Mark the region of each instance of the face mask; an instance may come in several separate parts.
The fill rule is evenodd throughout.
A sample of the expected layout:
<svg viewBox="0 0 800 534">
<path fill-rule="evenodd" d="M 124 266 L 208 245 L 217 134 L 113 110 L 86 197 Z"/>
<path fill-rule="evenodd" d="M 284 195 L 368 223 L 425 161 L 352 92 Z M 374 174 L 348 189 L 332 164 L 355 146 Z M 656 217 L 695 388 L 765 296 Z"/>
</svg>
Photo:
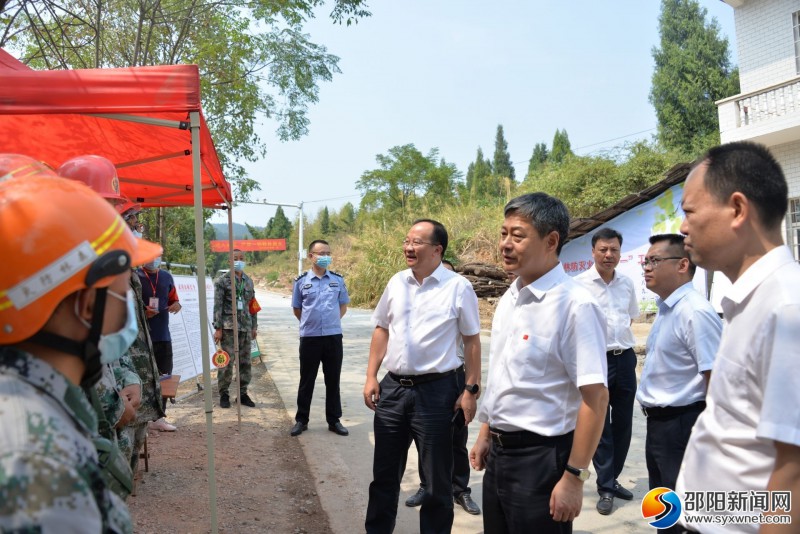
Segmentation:
<svg viewBox="0 0 800 534">
<path fill-rule="evenodd" d="M 317 256 L 316 263 L 319 267 L 323 268 L 327 268 L 332 262 L 332 260 L 331 256 Z"/>
<path fill-rule="evenodd" d="M 98 348 L 101 354 L 100 359 L 102 364 L 108 364 L 120 359 L 131 346 L 138 336 L 138 326 L 136 318 L 133 291 L 129 289 L 125 297 L 108 290 L 107 294 L 120 300 L 126 301 L 127 307 L 127 318 L 125 324 L 119 331 L 106 335 L 101 335 L 98 344 Z"/>
<path fill-rule="evenodd" d="M 238 261 L 234 261 L 234 270 L 239 272 L 243 272 L 246 264 L 245 261 L 237 260 Z"/>
<path fill-rule="evenodd" d="M 146 264 L 144 264 L 144 267 L 150 270 L 155 270 L 159 268 L 161 263 L 161 258 L 160 257 L 156 258 L 151 262 Z"/>
</svg>

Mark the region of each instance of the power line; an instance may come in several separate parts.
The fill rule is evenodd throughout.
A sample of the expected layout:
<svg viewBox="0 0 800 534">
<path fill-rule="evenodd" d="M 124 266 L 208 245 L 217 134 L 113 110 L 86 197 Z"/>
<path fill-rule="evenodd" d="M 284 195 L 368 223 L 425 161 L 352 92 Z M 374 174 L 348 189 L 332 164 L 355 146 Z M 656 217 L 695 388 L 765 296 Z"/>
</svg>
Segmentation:
<svg viewBox="0 0 800 534">
<path fill-rule="evenodd" d="M 638 135 L 656 130 L 656 128 L 649 128 L 651 129 L 644 130 L 637 132 L 614 138 L 590 144 L 575 148 L 572 150 L 576 151 L 595 146 L 627 138 L 633 136 Z M 528 160 L 521 160 L 523 161 L 514 162 L 514 164 L 522 164 L 528 162 Z"/>
<path fill-rule="evenodd" d="M 336 200 L 352 198 L 357 198 L 361 196 L 359 195 L 349 195 L 347 196 L 343 196 L 323 199 L 310 201 L 304 201 L 304 204 L 316 203 L 329 201 Z"/>
</svg>

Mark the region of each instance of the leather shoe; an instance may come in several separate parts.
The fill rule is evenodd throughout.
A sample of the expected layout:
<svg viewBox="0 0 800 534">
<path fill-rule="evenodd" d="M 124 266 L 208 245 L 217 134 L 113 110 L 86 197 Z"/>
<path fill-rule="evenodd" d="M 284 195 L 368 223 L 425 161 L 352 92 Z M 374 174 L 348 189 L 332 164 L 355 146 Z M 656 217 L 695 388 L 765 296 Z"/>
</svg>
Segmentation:
<svg viewBox="0 0 800 534">
<path fill-rule="evenodd" d="M 220 408 L 230 408 L 230 401 L 228 393 L 222 393 L 220 396 L 220 400 L 219 404 Z"/>
<path fill-rule="evenodd" d="M 614 497 L 613 493 L 604 492 L 600 494 L 600 499 L 596 506 L 597 511 L 602 515 L 609 515 L 613 509 Z"/>
<path fill-rule="evenodd" d="M 413 495 L 406 499 L 405 505 L 409 507 L 416 507 L 421 505 L 422 503 L 425 491 L 421 486 L 417 492 Z"/>
<path fill-rule="evenodd" d="M 479 515 L 481 511 L 478 505 L 471 499 L 471 495 L 468 493 L 462 493 L 455 498 L 455 502 L 459 504 L 466 512 L 472 515 Z"/>
<path fill-rule="evenodd" d="M 242 393 L 240 396 L 240 400 L 241 404 L 250 407 L 255 407 L 256 405 L 254 401 L 249 397 L 247 393 Z"/>
<path fill-rule="evenodd" d="M 336 422 L 336 423 L 328 425 L 329 431 L 333 432 L 341 436 L 348 436 L 349 432 L 347 428 L 343 426 L 340 422 Z"/>
<path fill-rule="evenodd" d="M 298 436 L 304 431 L 308 429 L 307 424 L 303 423 L 304 422 L 297 421 L 292 428 L 290 432 L 291 437 L 292 436 Z"/>
<path fill-rule="evenodd" d="M 621 499 L 629 501 L 633 499 L 633 494 L 628 490 L 622 486 L 619 482 L 615 482 L 614 489 L 614 496 Z"/>
</svg>

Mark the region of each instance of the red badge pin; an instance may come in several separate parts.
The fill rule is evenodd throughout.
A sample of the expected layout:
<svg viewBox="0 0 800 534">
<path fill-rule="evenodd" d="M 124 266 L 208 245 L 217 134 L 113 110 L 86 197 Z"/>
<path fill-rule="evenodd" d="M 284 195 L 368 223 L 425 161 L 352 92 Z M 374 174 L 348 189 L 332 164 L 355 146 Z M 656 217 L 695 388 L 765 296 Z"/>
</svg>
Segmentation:
<svg viewBox="0 0 800 534">
<path fill-rule="evenodd" d="M 523 340 L 528 340 L 528 336 L 529 337 L 526 333 L 524 336 L 523 334 Z"/>
</svg>

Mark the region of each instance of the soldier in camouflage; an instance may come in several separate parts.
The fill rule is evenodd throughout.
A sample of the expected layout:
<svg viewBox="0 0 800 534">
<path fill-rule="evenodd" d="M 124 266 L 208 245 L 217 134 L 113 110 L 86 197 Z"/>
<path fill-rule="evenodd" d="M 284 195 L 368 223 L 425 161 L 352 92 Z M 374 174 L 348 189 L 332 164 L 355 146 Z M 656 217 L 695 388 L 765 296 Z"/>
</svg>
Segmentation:
<svg viewBox="0 0 800 534">
<path fill-rule="evenodd" d="M 231 357 L 229 365 L 218 372 L 218 385 L 220 396 L 220 408 L 230 408 L 229 389 L 237 356 L 234 351 L 233 338 L 233 307 L 232 298 L 235 293 L 237 317 L 239 353 L 238 357 L 240 386 L 239 397 L 241 404 L 255 408 L 255 404 L 246 392 L 251 379 L 251 341 L 257 335 L 257 313 L 250 314 L 250 304 L 255 298 L 255 291 L 252 279 L 244 273 L 245 264 L 243 252 L 237 249 L 234 253 L 234 270 L 236 279 L 235 292 L 232 291 L 230 274 L 221 275 L 215 282 L 215 298 L 213 324 L 215 329 L 214 338 Z"/>
<path fill-rule="evenodd" d="M 135 238 L 115 211 L 92 190 L 73 181 L 61 179 L 44 166 L 25 156 L 0 155 L 0 257 L 15 259 L 0 263 L 0 406 L 0 528 L 1 532 L 47 532 L 70 533 L 99 532 L 130 533 L 132 528 L 126 504 L 110 490 L 110 481 L 99 465 L 98 451 L 103 451 L 103 460 L 113 460 L 116 447 L 97 435 L 99 421 L 82 388 L 90 388 L 99 380 L 104 366 L 119 359 L 137 335 L 132 298 L 127 294 L 131 268 L 160 255 L 161 246 Z M 42 190 L 53 196 L 53 202 L 41 202 Z M 126 472 L 114 469 L 123 485 Z"/>
</svg>

